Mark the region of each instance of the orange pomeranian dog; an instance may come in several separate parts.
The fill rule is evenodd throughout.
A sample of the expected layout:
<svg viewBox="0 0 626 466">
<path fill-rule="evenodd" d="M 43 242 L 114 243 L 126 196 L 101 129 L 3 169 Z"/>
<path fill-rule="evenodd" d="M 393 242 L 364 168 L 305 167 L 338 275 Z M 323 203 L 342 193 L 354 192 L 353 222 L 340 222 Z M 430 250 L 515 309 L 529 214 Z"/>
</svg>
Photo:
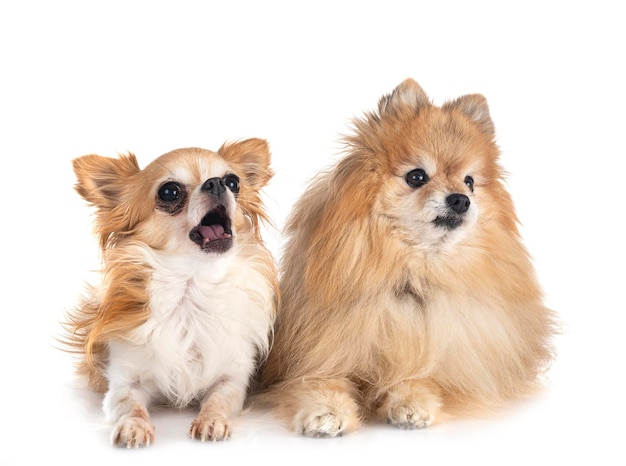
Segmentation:
<svg viewBox="0 0 626 466">
<path fill-rule="evenodd" d="M 90 155 L 73 160 L 78 193 L 96 209 L 96 231 L 99 236 L 103 258 L 103 280 L 68 318 L 66 342 L 81 358 L 78 369 L 94 389 L 105 392 L 103 406 L 106 417 L 113 424 L 112 443 L 132 447 L 148 445 L 155 439 L 148 411 L 150 403 L 165 403 L 178 407 L 199 404 L 199 413 L 191 425 L 189 436 L 203 440 L 223 440 L 229 437 L 231 418 L 242 410 L 250 380 L 260 358 L 267 354 L 275 313 L 275 303 L 278 290 L 274 261 L 261 239 L 258 222 L 267 219 L 259 193 L 273 175 L 269 167 L 270 153 L 266 142 L 257 138 L 223 145 L 217 153 L 197 148 L 179 149 L 163 155 L 140 171 L 134 154 L 113 158 Z"/>
<path fill-rule="evenodd" d="M 552 312 L 546 308 L 528 254 L 520 239 L 513 203 L 503 184 L 503 175 L 487 102 L 482 95 L 468 95 L 435 107 L 418 84 L 409 78 L 378 102 L 378 110 L 354 121 L 354 133 L 346 138 L 347 154 L 334 168 L 317 177 L 294 207 L 286 228 L 287 240 L 281 267 L 281 303 L 277 315 L 274 342 L 261 379 L 262 399 L 273 401 L 294 430 L 311 437 L 333 437 L 356 429 L 367 419 L 380 419 L 403 429 L 423 428 L 446 417 L 495 408 L 534 391 L 553 356 L 551 340 L 555 327 Z"/>
</svg>

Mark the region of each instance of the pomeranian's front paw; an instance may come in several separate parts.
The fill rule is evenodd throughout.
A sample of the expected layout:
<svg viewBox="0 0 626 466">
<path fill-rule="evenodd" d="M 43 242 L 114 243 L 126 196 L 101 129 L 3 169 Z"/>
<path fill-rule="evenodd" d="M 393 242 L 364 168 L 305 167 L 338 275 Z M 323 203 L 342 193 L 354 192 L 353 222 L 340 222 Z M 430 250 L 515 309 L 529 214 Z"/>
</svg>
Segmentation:
<svg viewBox="0 0 626 466">
<path fill-rule="evenodd" d="M 137 448 L 143 446 L 148 446 L 154 442 L 154 426 L 141 417 L 133 416 L 123 416 L 116 425 L 111 436 L 112 445 L 124 446 L 128 448 Z"/>
<path fill-rule="evenodd" d="M 304 419 L 301 421 L 301 425 L 298 429 L 303 435 L 311 437 L 322 438 L 341 436 L 346 423 L 340 414 L 334 413 L 328 410 L 323 409 L 319 411 L 310 413 L 306 415 L 303 414 Z"/>
<path fill-rule="evenodd" d="M 399 404 L 390 407 L 387 416 L 387 423 L 403 429 L 419 429 L 427 427 L 433 422 L 434 416 L 428 411 L 421 406 L 415 403 L 409 404 Z"/>
<path fill-rule="evenodd" d="M 201 417 L 199 416 L 192 422 L 189 434 L 192 439 L 198 439 L 203 442 L 207 440 L 218 441 L 225 440 L 230 437 L 230 425 L 228 419 L 220 417 L 210 418 Z"/>
<path fill-rule="evenodd" d="M 295 422 L 296 430 L 309 437 L 320 438 L 330 438 L 340 436 L 345 432 L 349 430 L 350 427 L 359 423 L 358 417 L 352 411 L 348 410 L 334 409 L 327 406 L 321 406 L 316 409 L 309 411 L 301 410 L 296 417 Z"/>
</svg>

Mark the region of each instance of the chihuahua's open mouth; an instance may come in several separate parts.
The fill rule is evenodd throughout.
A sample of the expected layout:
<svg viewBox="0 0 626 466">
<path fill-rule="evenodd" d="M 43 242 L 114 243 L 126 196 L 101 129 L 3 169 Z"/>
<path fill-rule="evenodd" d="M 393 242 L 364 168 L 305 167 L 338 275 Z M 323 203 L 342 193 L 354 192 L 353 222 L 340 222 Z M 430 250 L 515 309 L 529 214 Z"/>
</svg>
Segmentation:
<svg viewBox="0 0 626 466">
<path fill-rule="evenodd" d="M 223 205 L 219 205 L 207 213 L 202 219 L 200 223 L 190 231 L 189 236 L 191 240 L 197 244 L 204 250 L 208 252 L 226 252 L 232 245 L 232 238 L 231 221 Z"/>
</svg>

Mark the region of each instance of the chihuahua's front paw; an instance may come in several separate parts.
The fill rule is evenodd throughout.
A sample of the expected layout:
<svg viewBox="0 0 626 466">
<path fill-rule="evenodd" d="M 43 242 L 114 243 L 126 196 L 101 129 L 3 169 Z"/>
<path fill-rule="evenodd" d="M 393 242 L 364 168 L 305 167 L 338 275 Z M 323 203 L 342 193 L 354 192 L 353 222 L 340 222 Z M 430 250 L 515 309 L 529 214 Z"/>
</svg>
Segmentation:
<svg viewBox="0 0 626 466">
<path fill-rule="evenodd" d="M 141 417 L 131 416 L 123 416 L 116 425 L 111 436 L 112 445 L 124 446 L 128 448 L 137 448 L 143 446 L 148 446 L 154 442 L 154 426 Z"/>
<path fill-rule="evenodd" d="M 227 440 L 230 436 L 230 424 L 228 419 L 220 417 L 210 418 L 199 417 L 198 417 L 192 422 L 189 434 L 192 439 L 198 439 L 203 442 L 207 440 L 218 441 Z"/>
<path fill-rule="evenodd" d="M 387 416 L 387 423 L 403 429 L 419 429 L 427 427 L 433 422 L 434 416 L 428 411 L 421 406 L 415 403 L 409 404 L 400 404 L 390 407 Z"/>
</svg>

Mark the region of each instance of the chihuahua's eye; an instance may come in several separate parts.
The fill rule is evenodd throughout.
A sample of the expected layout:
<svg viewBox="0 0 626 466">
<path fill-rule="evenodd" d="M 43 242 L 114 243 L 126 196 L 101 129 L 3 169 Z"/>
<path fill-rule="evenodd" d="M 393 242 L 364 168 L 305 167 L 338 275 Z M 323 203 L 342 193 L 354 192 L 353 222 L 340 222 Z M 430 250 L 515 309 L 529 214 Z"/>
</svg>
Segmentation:
<svg viewBox="0 0 626 466">
<path fill-rule="evenodd" d="M 167 182 L 161 186 L 158 191 L 158 198 L 162 201 L 168 203 L 173 202 L 179 199 L 181 195 L 181 188 L 177 183 L 173 182 Z"/>
<path fill-rule="evenodd" d="M 427 182 L 428 182 L 429 178 L 427 174 L 422 168 L 417 168 L 412 170 L 407 173 L 405 178 L 408 185 L 414 188 L 418 188 L 422 186 Z"/>
<path fill-rule="evenodd" d="M 232 192 L 235 194 L 239 193 L 240 187 L 240 182 L 239 177 L 233 174 L 228 174 L 223 179 L 226 187 Z"/>
<path fill-rule="evenodd" d="M 474 181 L 473 177 L 472 177 L 468 175 L 468 176 L 465 177 L 464 182 L 469 188 L 473 193 L 474 190 Z"/>
</svg>

